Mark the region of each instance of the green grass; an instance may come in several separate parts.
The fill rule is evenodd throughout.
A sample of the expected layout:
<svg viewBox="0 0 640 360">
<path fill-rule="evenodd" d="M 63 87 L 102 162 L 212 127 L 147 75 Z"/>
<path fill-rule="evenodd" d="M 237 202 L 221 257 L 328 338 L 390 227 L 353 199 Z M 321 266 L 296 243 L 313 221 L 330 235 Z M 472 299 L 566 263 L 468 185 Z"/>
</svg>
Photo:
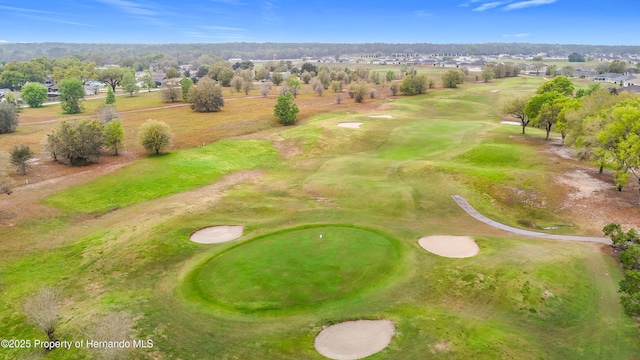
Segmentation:
<svg viewBox="0 0 640 360">
<path fill-rule="evenodd" d="M 258 237 L 217 255 L 195 271 L 192 280 L 197 291 L 207 301 L 244 312 L 249 311 L 275 310 L 315 305 L 360 292 L 381 280 L 390 273 L 398 261 L 399 253 L 393 240 L 379 233 L 349 226 L 333 226 L 328 225 L 289 229 Z"/>
<path fill-rule="evenodd" d="M 163 196 L 188 190 L 211 183 L 225 174 L 238 170 L 264 167 L 275 162 L 278 156 L 269 142 L 250 140 L 248 141 L 220 141 L 210 145 L 189 150 L 150 157 L 123 168 L 111 174 L 77 187 L 61 192 L 46 199 L 46 204 L 71 212 L 88 213 L 101 213 Z"/>
<path fill-rule="evenodd" d="M 279 158 L 269 141 L 257 140 L 222 141 L 208 146 L 176 151 L 166 156 L 144 158 L 105 177 L 58 193 L 47 200 L 66 213 L 0 230 L 0 289 L 0 333 L 7 337 L 45 338 L 44 334 L 25 321 L 20 302 L 44 283 L 58 286 L 65 296 L 58 335 L 62 339 L 76 339 L 101 313 L 126 310 L 136 316 L 135 337 L 154 339 L 154 349 L 130 352 L 129 358 L 234 359 L 323 359 L 313 348 L 314 337 L 327 325 L 354 319 L 391 319 L 397 327 L 390 346 L 370 359 L 637 359 L 640 352 L 637 323 L 623 314 L 616 287 L 621 275 L 615 261 L 596 245 L 515 238 L 487 227 L 466 215 L 449 196 L 460 193 L 488 217 L 517 226 L 567 222 L 552 183 L 562 165 L 551 163 L 537 139 L 545 134 L 530 128 L 523 137 L 519 127 L 500 126 L 496 108 L 503 97 L 537 88 L 542 79 L 524 77 L 463 85 L 459 89 L 430 91 L 427 95 L 394 99 L 393 107 L 375 112 L 393 114 L 393 119 L 373 119 L 364 114 L 345 112 L 315 115 L 292 127 L 274 129 L 256 138 L 274 137 L 296 150 L 291 158 Z M 156 218 L 157 198 L 210 184 L 232 170 L 265 168 L 265 175 L 254 182 L 236 185 L 221 197 L 185 214 L 179 211 Z M 482 252 L 468 260 L 438 257 L 418 247 L 417 238 L 430 234 L 473 235 Z M 187 240 L 193 230 L 216 224 L 245 225 L 243 238 L 224 244 L 202 245 Z M 54 351 L 46 355 L 51 359 L 91 359 L 96 355 L 83 350 L 69 352 Z M 207 127 L 212 119 L 196 115 L 181 124 L 183 133 Z M 334 125 L 344 121 L 363 121 L 362 129 L 340 129 Z M 0 350 L 0 358 L 20 358 L 29 352 Z M 99 213 L 103 216 L 66 216 L 77 213 Z M 178 113 L 158 110 L 160 117 Z M 325 224 L 358 224 L 350 227 Z M 136 108 L 135 97 L 127 107 Z"/>
</svg>

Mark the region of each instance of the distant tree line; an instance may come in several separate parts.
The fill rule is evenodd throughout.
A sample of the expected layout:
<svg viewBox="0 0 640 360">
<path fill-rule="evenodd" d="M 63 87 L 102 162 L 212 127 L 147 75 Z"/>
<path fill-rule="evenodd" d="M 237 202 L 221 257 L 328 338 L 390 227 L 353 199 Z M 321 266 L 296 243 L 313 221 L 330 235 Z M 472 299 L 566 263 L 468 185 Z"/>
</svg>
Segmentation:
<svg viewBox="0 0 640 360">
<path fill-rule="evenodd" d="M 355 44 L 321 43 L 205 43 L 183 44 L 83 44 L 61 43 L 0 43 L 0 61 L 9 62 L 14 60 L 26 61 L 40 57 L 58 58 L 71 57 L 96 63 L 100 66 L 107 64 L 118 64 L 136 69 L 148 68 L 149 64 L 161 61 L 174 61 L 178 63 L 190 63 L 199 58 L 201 54 L 218 57 L 226 60 L 239 57 L 243 59 L 266 60 L 276 58 L 293 59 L 325 57 L 338 58 L 347 54 L 432 54 L 455 55 L 459 54 L 478 55 L 501 54 L 532 54 L 545 53 L 566 56 L 573 53 L 584 54 L 590 53 L 633 54 L 640 54 L 640 46 L 619 46 L 515 43 L 447 44 L 413 43 L 359 43 Z"/>
</svg>

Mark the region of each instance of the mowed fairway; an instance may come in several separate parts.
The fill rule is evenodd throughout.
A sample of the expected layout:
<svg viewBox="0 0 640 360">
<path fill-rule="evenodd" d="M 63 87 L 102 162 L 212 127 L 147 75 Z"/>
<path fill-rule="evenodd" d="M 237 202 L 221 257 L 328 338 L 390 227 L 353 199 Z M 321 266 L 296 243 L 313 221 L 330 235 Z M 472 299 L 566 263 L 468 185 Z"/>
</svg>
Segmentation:
<svg viewBox="0 0 640 360">
<path fill-rule="evenodd" d="M 311 116 L 294 127 L 280 127 L 163 156 L 144 158 L 102 177 L 46 198 L 45 204 L 61 209 L 60 216 L 38 222 L 25 222 L 9 229 L 0 229 L 0 289 L 0 334 L 16 338 L 45 338 L 22 316 L 21 299 L 43 285 L 54 285 L 63 291 L 62 319 L 56 333 L 61 340 L 79 337 L 101 313 L 126 310 L 136 318 L 135 338 L 153 339 L 154 348 L 131 350 L 129 358 L 204 359 L 324 359 L 314 348 L 314 338 L 325 326 L 356 319 L 386 319 L 394 322 L 396 333 L 387 348 L 369 359 L 638 359 L 640 348 L 637 324 L 623 313 L 616 288 L 621 276 L 615 261 L 598 244 L 561 242 L 515 237 L 473 220 L 450 197 L 460 193 L 488 217 L 511 225 L 532 228 L 570 222 L 559 205 L 564 195 L 547 184 L 561 167 L 526 141 L 543 136 L 534 128 L 523 138 L 519 126 L 500 125 L 496 109 L 502 98 L 533 89 L 542 81 L 531 77 L 465 85 L 455 90 L 436 89 L 424 95 L 388 101 L 375 111 L 362 112 L 342 106 L 339 112 Z M 443 258 L 421 249 L 418 238 L 428 235 L 471 235 L 480 247 L 479 255 L 463 259 Z M 204 245 L 191 242 L 188 236 L 197 229 L 217 225 L 242 225 L 245 236 L 227 243 Z M 87 349 L 54 350 L 45 357 L 52 359 L 95 358 Z M 535 194 L 545 207 L 516 200 L 521 192 Z M 584 235 L 586 224 L 571 223 L 559 232 Z M 0 350 L 0 358 L 17 358 L 34 350 Z M 362 122 L 360 129 L 338 128 L 337 123 Z"/>
</svg>

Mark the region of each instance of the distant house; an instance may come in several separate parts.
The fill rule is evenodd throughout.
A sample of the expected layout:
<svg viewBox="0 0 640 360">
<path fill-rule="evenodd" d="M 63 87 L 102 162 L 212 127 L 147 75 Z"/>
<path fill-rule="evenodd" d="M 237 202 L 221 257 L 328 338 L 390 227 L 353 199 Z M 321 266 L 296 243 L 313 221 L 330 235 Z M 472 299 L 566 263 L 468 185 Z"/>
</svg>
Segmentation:
<svg viewBox="0 0 640 360">
<path fill-rule="evenodd" d="M 575 69 L 574 72 L 574 76 L 580 79 L 583 79 L 594 78 L 598 75 L 596 71 L 592 70 Z"/>
<path fill-rule="evenodd" d="M 623 87 L 616 89 L 616 93 L 627 92 L 636 94 L 640 94 L 640 85 L 630 85 L 628 86 Z"/>
<path fill-rule="evenodd" d="M 599 82 L 614 82 L 611 80 L 622 75 L 621 74 L 615 73 L 602 73 L 604 74 L 599 74 L 595 76 L 594 77 L 594 81 Z"/>
</svg>

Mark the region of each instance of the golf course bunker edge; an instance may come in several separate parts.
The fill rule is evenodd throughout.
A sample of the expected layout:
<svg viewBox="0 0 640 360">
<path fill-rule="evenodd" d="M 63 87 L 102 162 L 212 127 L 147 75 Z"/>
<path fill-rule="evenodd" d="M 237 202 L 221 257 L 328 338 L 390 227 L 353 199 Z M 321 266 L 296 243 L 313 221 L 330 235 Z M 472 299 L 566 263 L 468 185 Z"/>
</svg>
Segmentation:
<svg viewBox="0 0 640 360">
<path fill-rule="evenodd" d="M 466 258 L 476 256 L 480 251 L 480 249 L 473 238 L 468 236 L 430 235 L 432 236 L 423 236 L 418 241 L 419 245 L 424 249 L 439 256 L 453 258 Z"/>
<path fill-rule="evenodd" d="M 322 355 L 330 359 L 339 360 L 350 360 L 361 359 L 377 353 L 385 349 L 391 341 L 395 333 L 395 324 L 389 320 L 357 320 L 339 323 L 325 328 L 315 337 L 314 344 L 317 351 Z"/>
<path fill-rule="evenodd" d="M 192 233 L 189 237 L 191 241 L 202 244 L 214 244 L 226 242 L 234 240 L 242 236 L 244 230 L 244 226 L 232 226 L 227 225 L 223 226 L 213 226 L 200 229 Z"/>
</svg>

